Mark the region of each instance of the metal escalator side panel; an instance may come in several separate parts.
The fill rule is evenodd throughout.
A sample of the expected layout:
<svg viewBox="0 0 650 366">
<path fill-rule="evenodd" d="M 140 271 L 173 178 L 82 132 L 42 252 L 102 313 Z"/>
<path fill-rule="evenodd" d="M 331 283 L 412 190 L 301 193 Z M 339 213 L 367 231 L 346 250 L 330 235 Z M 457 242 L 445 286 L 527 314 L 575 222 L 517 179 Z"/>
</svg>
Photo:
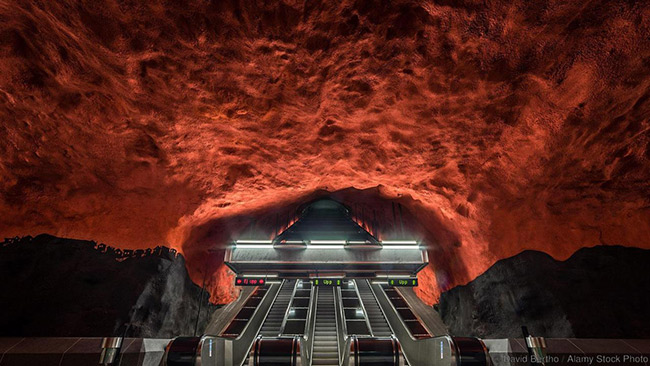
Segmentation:
<svg viewBox="0 0 650 366">
<path fill-rule="evenodd" d="M 368 328 L 368 332 L 371 337 L 374 337 L 373 328 L 371 325 L 369 318 L 369 314 L 367 310 L 364 302 L 359 291 L 358 284 L 357 280 L 351 280 L 354 285 L 355 292 L 359 302 L 367 328 Z"/>
<path fill-rule="evenodd" d="M 224 306 L 222 309 L 217 309 L 220 313 L 215 320 L 211 321 L 206 330 L 206 334 L 214 334 L 225 337 L 231 337 L 232 335 L 227 334 L 227 330 L 231 325 L 240 315 L 242 311 L 253 297 L 256 297 L 262 287 L 245 287 L 240 293 L 238 299 Z M 268 293 L 268 289 L 264 293 L 265 297 Z M 218 328 L 218 332 L 214 330 Z"/>
<path fill-rule="evenodd" d="M 430 349 L 431 345 L 421 341 L 416 340 L 411 334 L 409 330 L 402 320 L 394 306 L 379 285 L 373 284 L 368 284 L 385 316 L 386 319 L 394 335 L 400 342 L 404 356 L 409 365 L 426 365 L 431 364 Z"/>
<path fill-rule="evenodd" d="M 196 348 L 194 359 L 191 364 L 198 366 L 224 365 L 231 366 L 240 366 L 246 361 L 246 357 L 260 329 L 271 306 L 279 292 L 281 285 L 273 282 L 268 288 L 264 296 L 258 304 L 257 308 L 247 321 L 246 325 L 241 331 L 236 338 L 232 337 L 218 337 L 206 336 L 199 338 L 195 337 L 199 342 Z M 171 350 L 168 345 L 166 352 L 165 357 L 167 359 Z"/>
<path fill-rule="evenodd" d="M 337 348 L 339 364 L 342 362 L 346 340 L 347 334 L 348 334 L 341 294 L 341 289 L 338 285 L 334 290 L 334 298 L 335 316 L 337 344 Z"/>
<path fill-rule="evenodd" d="M 311 290 L 309 303 L 308 308 L 308 312 L 305 327 L 305 331 L 303 337 L 304 345 L 303 350 L 304 350 L 303 354 L 306 360 L 311 360 L 312 349 L 313 343 L 313 336 L 315 324 L 316 307 L 316 303 L 318 287 L 317 287 L 310 283 Z M 309 362 L 304 362 L 305 366 L 310 366 Z"/>
<path fill-rule="evenodd" d="M 315 285 L 312 291 L 314 296 L 313 300 L 310 304 L 311 317 L 308 321 L 309 328 L 306 332 L 306 336 L 308 343 L 308 364 L 305 366 L 311 366 L 313 359 L 313 349 L 317 315 L 319 289 L 319 287 Z"/>
<path fill-rule="evenodd" d="M 269 316 L 274 310 L 283 305 L 279 305 L 280 297 L 284 294 L 286 294 L 287 288 L 291 286 L 292 282 L 291 280 L 283 280 L 278 289 L 275 295 L 273 300 L 266 309 L 265 315 L 261 322 L 261 323 L 255 334 L 255 337 L 247 344 L 245 349 L 245 353 L 242 360 L 242 363 L 247 364 L 252 364 L 253 360 L 250 359 L 250 354 L 252 351 L 252 347 L 256 338 L 269 328 L 268 324 Z M 239 346 L 237 352 L 241 351 L 243 342 L 240 342 L 236 345 Z M 234 361 L 234 365 L 238 365 L 238 363 Z M 275 334 L 276 337 L 279 334 Z M 265 326 L 267 327 L 265 330 Z"/>
<path fill-rule="evenodd" d="M 295 280 L 284 280 L 280 289 L 273 303 L 270 307 L 265 319 L 259 332 L 260 335 L 265 336 L 270 336 L 277 337 L 280 333 L 280 329 L 284 315 L 289 304 L 291 294 L 295 285 Z"/>
<path fill-rule="evenodd" d="M 231 361 L 233 366 L 241 366 L 246 361 L 251 347 L 261 329 L 272 306 L 280 292 L 282 284 L 272 284 L 269 288 L 265 296 L 260 303 L 244 329 L 238 337 L 231 342 L 227 342 L 225 346 L 227 349 L 226 353 L 231 355 Z"/>
<path fill-rule="evenodd" d="M 380 287 L 379 291 L 383 293 L 388 298 L 391 305 L 398 313 L 402 322 L 406 325 L 412 337 L 417 339 L 430 338 L 432 334 L 426 325 L 417 314 L 413 311 L 412 306 L 409 301 L 407 301 L 398 288 L 394 287 L 387 288 L 385 289 Z"/>
<path fill-rule="evenodd" d="M 379 304 L 374 293 L 371 288 L 369 280 L 358 280 L 356 284 L 356 290 L 362 306 L 366 315 L 369 327 L 372 336 L 382 336 L 380 337 L 390 336 L 393 332 L 387 320 L 383 310 Z M 388 333 L 382 328 L 387 327 Z"/>
<path fill-rule="evenodd" d="M 431 336 L 444 335 L 449 334 L 448 330 L 445 325 L 439 317 L 436 312 L 431 310 L 431 307 L 423 303 L 421 299 L 418 298 L 413 289 L 415 288 L 407 287 L 409 288 L 395 288 L 395 289 L 408 305 L 409 308 L 415 317 Z M 432 317 L 432 313 L 437 317 Z M 428 314 L 427 312 L 432 312 Z"/>
<path fill-rule="evenodd" d="M 262 297 L 257 297 L 257 290 L 252 294 L 240 310 L 220 334 L 221 337 L 233 339 L 240 339 L 247 330 L 252 319 L 260 316 L 265 319 L 268 309 L 269 304 L 273 304 L 281 286 L 280 284 L 271 284 L 265 291 Z M 240 314 L 247 309 L 252 311 L 246 316 L 240 318 Z M 251 304 L 249 302 L 255 299 Z"/>
<path fill-rule="evenodd" d="M 431 338 L 415 339 L 387 295 L 379 285 L 371 284 L 370 286 L 385 314 L 387 320 L 400 343 L 403 355 L 409 365 L 416 366 L 422 365 L 443 366 L 483 366 L 490 365 L 490 358 L 482 341 L 475 338 L 470 339 L 459 338 L 457 342 L 450 336 L 442 336 Z M 485 357 L 480 356 L 481 350 Z"/>
<path fill-rule="evenodd" d="M 318 295 L 316 311 L 316 318 L 314 330 L 313 347 L 311 361 L 311 365 L 319 365 L 340 366 L 340 351 L 337 337 L 339 333 L 339 325 L 337 322 L 335 298 L 335 292 L 333 287 L 322 287 L 318 289 Z"/>
<path fill-rule="evenodd" d="M 335 299 L 335 304 L 337 327 L 337 331 L 339 335 L 343 335 L 345 338 L 348 334 L 347 325 L 345 319 L 343 301 L 340 288 L 338 287 L 334 289 Z M 341 343 L 339 338 L 339 346 Z M 341 319 L 341 321 L 338 320 Z"/>
<path fill-rule="evenodd" d="M 283 320 L 281 325 L 279 335 L 283 335 L 284 331 L 289 314 L 291 308 L 293 303 L 300 280 L 295 280 L 291 296 L 287 305 Z"/>
</svg>

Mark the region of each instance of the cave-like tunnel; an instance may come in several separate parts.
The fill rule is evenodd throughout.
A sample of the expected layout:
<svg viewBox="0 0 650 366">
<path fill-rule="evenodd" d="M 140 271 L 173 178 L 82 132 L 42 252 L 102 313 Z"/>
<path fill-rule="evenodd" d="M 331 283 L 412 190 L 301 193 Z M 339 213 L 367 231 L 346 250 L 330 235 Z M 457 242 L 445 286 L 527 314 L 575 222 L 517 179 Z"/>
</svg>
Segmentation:
<svg viewBox="0 0 650 366">
<path fill-rule="evenodd" d="M 118 335 L 165 338 L 199 333 L 216 325 L 214 318 L 250 295 L 227 258 L 237 240 L 281 241 L 315 201 L 331 200 L 345 208 L 345 215 L 375 249 L 393 241 L 417 242 L 427 261 L 415 273 L 418 285 L 407 291 L 419 305 L 432 311 L 446 335 L 491 338 L 519 338 L 525 325 L 533 335 L 563 338 L 649 338 L 650 152 L 650 5 L 641 1 L 416 1 L 410 0 L 278 1 L 58 0 L 0 2 L 0 237 L 6 238 L 0 249 L 0 337 L 80 337 Z M 342 271 L 352 277 L 367 278 L 368 272 Z M 346 245 L 358 240 L 342 234 Z M 313 239 L 292 239 L 307 246 Z"/>
</svg>

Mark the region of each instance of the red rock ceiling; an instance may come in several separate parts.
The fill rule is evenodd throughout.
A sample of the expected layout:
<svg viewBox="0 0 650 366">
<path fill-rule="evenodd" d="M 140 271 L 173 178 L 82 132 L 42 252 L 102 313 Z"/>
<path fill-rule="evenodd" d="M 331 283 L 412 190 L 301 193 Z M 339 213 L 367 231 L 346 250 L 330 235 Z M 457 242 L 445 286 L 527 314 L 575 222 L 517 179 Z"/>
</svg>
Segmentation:
<svg viewBox="0 0 650 366">
<path fill-rule="evenodd" d="M 617 244 L 650 248 L 650 85 L 650 6 L 647 2 L 597 1 L 376 1 L 309 2 L 135 1 L 4 1 L 0 1 L 0 235 L 10 236 L 42 233 L 101 241 L 115 246 L 137 248 L 168 244 L 183 250 L 195 281 L 200 283 L 205 257 L 220 284 L 229 283 L 217 251 L 206 257 L 206 248 L 222 245 L 256 221 L 255 230 L 271 232 L 276 215 L 287 216 L 299 204 L 327 190 L 348 204 L 375 211 L 384 222 L 383 236 L 398 236 L 392 225 L 391 201 L 403 204 L 406 226 L 428 242 L 432 264 L 422 274 L 421 296 L 431 304 L 442 290 L 471 280 L 497 260 L 527 249 L 542 250 L 562 260 L 584 245 Z M 212 283 L 219 302 L 231 298 L 232 288 Z"/>
</svg>

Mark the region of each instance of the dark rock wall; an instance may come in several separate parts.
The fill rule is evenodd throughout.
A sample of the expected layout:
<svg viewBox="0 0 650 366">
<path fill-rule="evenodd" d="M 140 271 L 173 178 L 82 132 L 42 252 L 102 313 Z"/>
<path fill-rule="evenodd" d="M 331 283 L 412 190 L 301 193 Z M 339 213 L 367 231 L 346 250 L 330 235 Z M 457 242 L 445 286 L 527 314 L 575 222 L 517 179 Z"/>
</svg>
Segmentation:
<svg viewBox="0 0 650 366">
<path fill-rule="evenodd" d="M 0 331 L 0 336 L 102 336 L 122 334 L 126 325 L 130 324 L 127 335 L 143 337 L 168 337 L 194 334 L 199 304 L 201 308 L 198 332 L 203 330 L 214 306 L 208 304 L 209 295 L 189 280 L 183 257 L 169 254 L 122 258 L 109 251 L 105 253 L 95 249 L 94 242 L 58 238 L 47 235 L 40 235 L 32 239 L 27 237 L 17 241 L 5 242 L 0 248 Z"/>
<path fill-rule="evenodd" d="M 641 249 L 616 246 L 599 246 L 580 250 L 565 261 L 557 261 L 545 253 L 533 251 L 525 251 L 513 257 L 499 261 L 487 271 L 465 286 L 459 286 L 441 294 L 439 308 L 442 317 L 453 335 L 468 335 L 488 338 L 521 337 L 521 325 L 527 325 L 531 334 L 548 337 L 639 338 L 650 338 L 650 251 Z"/>
</svg>

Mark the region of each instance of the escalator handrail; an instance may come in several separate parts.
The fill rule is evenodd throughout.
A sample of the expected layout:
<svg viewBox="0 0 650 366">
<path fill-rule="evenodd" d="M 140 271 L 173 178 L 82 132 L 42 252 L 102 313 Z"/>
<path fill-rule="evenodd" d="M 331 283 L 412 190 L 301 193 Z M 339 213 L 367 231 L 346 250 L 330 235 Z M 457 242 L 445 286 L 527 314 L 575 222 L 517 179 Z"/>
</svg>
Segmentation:
<svg viewBox="0 0 650 366">
<path fill-rule="evenodd" d="M 283 283 L 279 284 L 272 284 L 271 286 L 240 334 L 233 342 L 233 365 L 242 365 L 246 358 L 254 341 L 259 333 L 266 318 L 277 298 L 280 292 Z"/>
<path fill-rule="evenodd" d="M 235 319 L 236 317 L 243 308 L 247 301 L 256 293 L 257 287 L 249 291 L 251 291 L 245 297 L 241 297 L 231 303 L 223 307 L 227 309 L 222 310 L 224 314 L 229 312 L 233 314 L 228 321 L 227 320 L 218 332 L 217 331 L 215 336 L 221 336 L 221 335 Z M 250 287 L 245 288 L 250 290 Z M 230 307 L 230 310 L 225 307 Z M 246 290 L 242 290 L 243 293 Z"/>
<path fill-rule="evenodd" d="M 337 347 L 339 363 L 341 363 L 343 359 L 343 355 L 345 354 L 344 349 L 347 339 L 347 327 L 345 322 L 343 306 L 342 301 L 341 290 L 339 286 L 334 288 L 333 294 L 334 292 L 335 313 L 337 333 Z"/>
<path fill-rule="evenodd" d="M 270 311 L 272 307 L 275 303 L 282 287 L 284 281 L 279 284 L 272 284 L 267 293 L 260 303 L 256 308 L 253 314 L 248 321 L 239 336 L 234 339 L 237 340 L 241 339 L 244 334 L 248 329 L 251 325 L 251 322 L 259 312 L 263 312 L 265 307 L 261 306 L 264 301 L 274 285 L 278 286 L 277 292 L 273 295 L 273 299 L 268 307 L 264 315 L 261 326 L 264 322 Z"/>
<path fill-rule="evenodd" d="M 359 302 L 363 311 L 365 320 L 367 326 L 371 337 L 375 337 L 374 332 L 371 326 L 369 316 L 365 306 L 365 304 L 361 296 L 358 288 L 358 284 L 357 280 L 354 280 L 355 290 L 356 293 L 359 300 Z M 362 280 L 358 280 L 360 281 L 364 281 L 363 278 Z"/>
<path fill-rule="evenodd" d="M 317 291 L 318 287 L 312 285 L 311 287 L 309 304 L 307 316 L 307 322 L 305 332 L 303 338 L 307 340 L 313 338 L 313 329 L 315 326 L 316 308 L 315 304 L 317 297 Z"/>
<path fill-rule="evenodd" d="M 386 319 L 393 331 L 393 335 L 399 340 L 403 355 L 409 365 L 455 366 L 466 365 L 477 365 L 476 360 L 473 356 L 473 350 L 469 351 L 469 359 L 465 362 L 463 352 L 453 337 L 446 335 L 419 339 L 415 339 L 386 294 L 378 284 L 371 285 L 370 287 L 375 295 L 382 310 L 385 310 Z M 483 365 L 490 365 L 490 361 L 487 349 L 480 339 L 473 338 L 481 343 L 485 355 L 485 359 L 481 361 Z"/>
<path fill-rule="evenodd" d="M 296 280 L 294 284 L 294 287 L 285 312 L 278 336 L 282 335 L 284 333 L 284 329 L 289 315 L 289 312 L 292 306 L 295 296 L 297 289 L 298 281 L 300 280 Z"/>
<path fill-rule="evenodd" d="M 310 298 L 307 316 L 306 327 L 305 332 L 303 336 L 304 348 L 307 354 L 307 358 L 311 360 L 311 355 L 313 343 L 313 333 L 315 326 L 315 317 L 316 313 L 315 308 L 315 304 L 317 287 L 312 284 L 310 294 Z"/>
<path fill-rule="evenodd" d="M 318 297 L 320 293 L 320 287 L 312 285 L 312 293 L 314 294 L 313 299 L 314 299 L 313 303 L 310 303 L 310 309 L 313 309 L 313 316 L 310 320 L 309 324 L 309 329 L 310 330 L 306 331 L 307 341 L 308 342 L 305 348 L 308 350 L 309 355 L 308 359 L 310 360 L 309 366 L 311 366 L 311 362 L 313 361 L 313 341 L 316 324 L 317 315 Z"/>
<path fill-rule="evenodd" d="M 427 332 L 430 336 L 433 336 L 434 334 L 429 328 L 427 325 L 415 311 L 413 311 L 414 307 L 412 306 L 410 301 L 408 300 L 406 296 L 404 296 L 402 292 L 399 288 L 395 287 L 394 289 L 399 293 L 401 297 L 407 304 L 412 313 Z"/>
<path fill-rule="evenodd" d="M 386 313 L 383 308 L 380 304 L 376 294 L 372 287 L 372 285 L 371 280 L 365 280 L 367 285 L 370 292 L 374 298 L 386 322 L 391 330 L 393 334 L 395 333 L 393 328 L 387 318 Z M 390 302 L 390 299 L 388 299 L 390 304 L 392 305 L 392 302 Z M 381 292 L 385 294 L 383 291 Z"/>
<path fill-rule="evenodd" d="M 384 291 L 382 291 L 380 286 L 377 292 L 374 284 L 369 283 L 370 288 L 384 314 L 393 334 L 399 339 L 402 346 L 403 354 L 409 365 L 414 365 L 427 364 L 422 362 L 427 360 L 417 360 L 418 362 L 414 362 L 417 361 L 409 358 L 414 358 L 413 357 L 408 350 L 415 347 L 415 343 L 420 343 L 424 340 L 419 341 L 412 336 L 410 331 L 399 315 L 396 309 Z M 385 306 L 389 307 L 384 311 Z M 378 291 L 381 294 L 377 294 Z"/>
<path fill-rule="evenodd" d="M 409 338 L 413 341 L 418 341 L 411 333 L 409 329 L 404 322 L 399 313 L 390 299 L 389 299 L 387 294 L 382 290 L 380 285 L 370 283 L 369 285 L 371 290 L 379 304 L 382 311 L 393 333 L 397 335 L 397 329 L 395 329 L 389 320 L 389 316 L 384 309 L 384 306 L 382 306 L 382 301 L 387 303 L 389 308 L 395 316 L 400 325 L 404 327 Z M 377 292 L 381 293 L 378 296 Z M 400 341 L 403 338 L 399 337 Z M 375 288 L 376 285 L 379 288 Z M 381 297 L 381 302 L 380 300 L 380 295 Z"/>
</svg>

